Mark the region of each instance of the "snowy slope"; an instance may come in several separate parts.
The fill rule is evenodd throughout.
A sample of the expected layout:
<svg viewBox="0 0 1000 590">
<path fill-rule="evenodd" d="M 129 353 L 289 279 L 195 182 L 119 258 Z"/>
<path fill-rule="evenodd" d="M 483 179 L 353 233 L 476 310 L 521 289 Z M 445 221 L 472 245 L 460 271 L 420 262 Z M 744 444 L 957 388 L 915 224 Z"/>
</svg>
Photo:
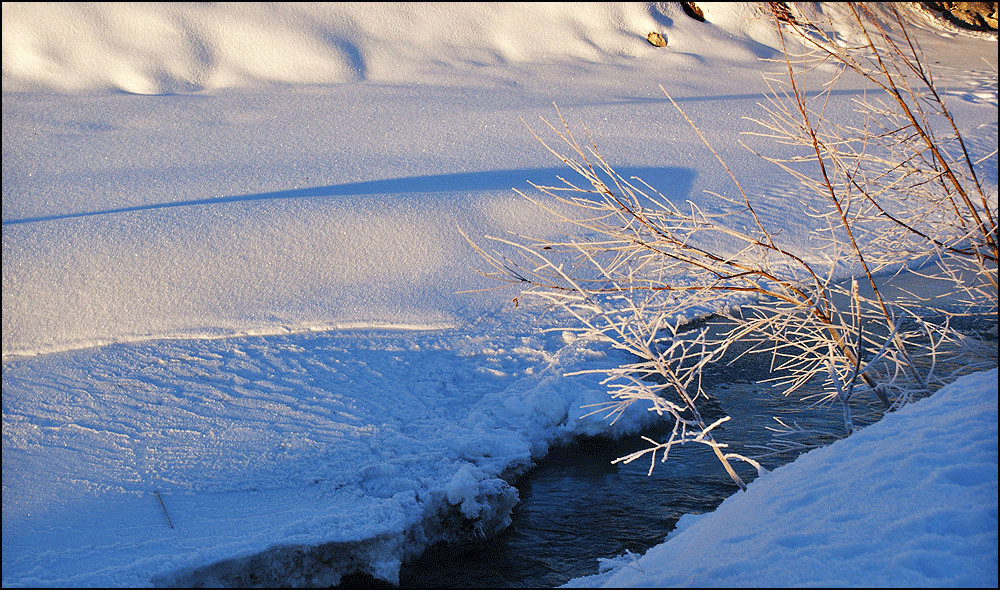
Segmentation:
<svg viewBox="0 0 1000 590">
<path fill-rule="evenodd" d="M 780 221 L 790 239 L 806 230 L 805 220 L 786 214 L 793 189 L 732 141 L 764 91 L 759 58 L 775 55 L 775 39 L 753 4 L 705 4 L 707 24 L 691 20 L 674 4 L 3 4 L 3 586 L 138 586 L 163 583 L 332 584 L 354 569 L 395 581 L 400 563 L 436 540 L 475 538 L 502 528 L 518 495 L 508 479 L 572 434 L 606 431 L 599 418 L 576 419 L 605 394 L 595 378 L 562 378 L 564 372 L 616 362 L 615 353 L 550 332 L 558 320 L 514 305 L 510 291 L 487 291 L 459 228 L 472 235 L 561 231 L 509 189 L 565 174 L 522 124 L 554 116 L 553 101 L 575 123 L 586 123 L 610 161 L 673 197 L 698 201 L 705 190 L 725 191 L 730 184 L 662 96 L 659 85 L 668 87 L 740 176 L 772 196 L 761 214 Z M 939 78 L 974 151 L 984 155 L 997 146 L 996 41 L 940 34 L 928 25 L 921 42 L 940 59 Z M 651 419 L 640 411 L 618 426 L 618 434 L 633 431 Z M 645 35 L 655 29 L 668 39 L 667 49 L 650 46 Z M 995 166 L 985 180 L 996 191 Z"/>
<path fill-rule="evenodd" d="M 683 516 L 667 541 L 639 557 L 629 555 L 602 564 L 603 574 L 571 581 L 568 587 L 993 587 L 997 580 L 997 371 L 961 378 L 932 396 L 889 416 L 850 437 L 811 452 L 755 480 L 746 490 L 728 498 L 713 513 Z"/>
</svg>

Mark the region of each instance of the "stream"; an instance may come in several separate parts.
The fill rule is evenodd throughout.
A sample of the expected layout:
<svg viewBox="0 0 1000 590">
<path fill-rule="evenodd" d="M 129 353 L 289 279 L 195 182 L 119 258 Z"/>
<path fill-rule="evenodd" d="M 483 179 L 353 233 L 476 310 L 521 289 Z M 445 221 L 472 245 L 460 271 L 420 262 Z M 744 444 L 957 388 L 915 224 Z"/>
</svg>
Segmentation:
<svg viewBox="0 0 1000 590">
<path fill-rule="evenodd" d="M 573 578 L 598 573 L 599 559 L 616 557 L 628 551 L 639 554 L 662 542 L 682 515 L 710 512 L 738 489 L 706 446 L 694 445 L 674 449 L 666 463 L 657 462 L 651 474 L 648 457 L 629 464 L 612 464 L 615 459 L 646 447 L 641 434 L 657 440 L 668 436 L 670 424 L 616 440 L 599 437 L 582 438 L 569 445 L 554 448 L 515 483 L 521 499 L 512 514 L 512 524 L 499 536 L 476 543 L 454 546 L 439 544 L 427 550 L 420 558 L 401 567 L 399 587 L 555 587 Z M 790 401 L 754 379 L 767 372 L 767 358 L 752 355 L 738 365 L 705 376 L 705 389 L 719 402 L 705 406 L 709 422 L 727 413 L 733 419 L 716 430 L 718 440 L 730 442 L 735 450 L 752 456 L 760 452 L 747 446 L 768 444 L 772 437 L 764 427 L 773 424 L 773 416 L 779 415 L 786 421 L 839 433 L 843 431 L 842 413 L 836 408 L 816 408 L 807 403 Z M 393 587 L 363 574 L 345 576 L 340 587 Z M 795 458 L 798 453 L 787 453 L 760 461 L 770 470 Z M 736 466 L 741 477 L 748 483 L 757 475 L 754 469 L 744 464 Z M 864 425 L 873 412 L 856 412 L 855 427 Z M 726 436 L 738 430 L 752 437 L 737 441 Z"/>
<path fill-rule="evenodd" d="M 400 570 L 400 587 L 556 587 L 574 578 L 598 573 L 599 559 L 617 557 L 628 551 L 639 555 L 663 541 L 682 515 L 709 513 L 738 489 L 706 446 L 696 445 L 675 448 L 665 464 L 658 460 L 650 475 L 648 457 L 629 464 L 612 464 L 615 459 L 646 447 L 641 434 L 659 441 L 669 435 L 670 424 L 616 440 L 598 437 L 582 438 L 569 445 L 553 449 L 515 483 L 521 500 L 513 510 L 512 523 L 499 537 L 460 546 L 436 545 Z M 777 390 L 756 381 L 770 372 L 768 355 L 748 355 L 731 365 L 708 368 L 703 376 L 703 388 L 714 400 L 701 406 L 707 422 L 728 414 L 732 419 L 715 430 L 717 440 L 730 443 L 732 450 L 757 459 L 769 471 L 795 459 L 804 449 L 768 455 L 760 448 L 775 441 L 766 427 L 775 425 L 774 416 L 805 429 L 827 433 L 811 435 L 808 442 L 815 446 L 829 444 L 845 433 L 843 416 L 839 406 L 816 406 L 800 399 L 809 392 L 798 391 L 788 399 Z M 872 395 L 851 401 L 854 428 L 862 428 L 881 417 L 881 408 Z M 344 577 L 341 587 L 393 587 L 362 574 Z M 743 463 L 735 465 L 740 476 L 747 484 L 756 477 L 756 470 Z"/>
</svg>

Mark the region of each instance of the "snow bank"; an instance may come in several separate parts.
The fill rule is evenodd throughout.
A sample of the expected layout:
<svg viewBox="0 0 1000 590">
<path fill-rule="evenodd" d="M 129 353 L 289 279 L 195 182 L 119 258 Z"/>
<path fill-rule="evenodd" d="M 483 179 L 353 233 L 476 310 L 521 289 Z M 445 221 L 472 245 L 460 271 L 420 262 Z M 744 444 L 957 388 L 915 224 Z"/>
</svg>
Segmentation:
<svg viewBox="0 0 1000 590">
<path fill-rule="evenodd" d="M 494 535 L 506 527 L 518 495 L 509 482 L 558 441 L 607 429 L 600 419 L 580 420 L 584 405 L 604 400 L 595 377 L 562 378 L 563 372 L 609 362 L 608 351 L 593 350 L 580 341 L 567 345 L 557 333 L 550 339 L 515 337 L 484 325 L 476 337 L 454 330 L 403 332 L 361 330 L 280 336 L 166 341 L 103 347 L 5 362 L 3 380 L 4 433 L 3 574 L 5 586 L 284 585 L 329 585 L 355 570 L 395 582 L 401 563 L 437 541 L 466 542 Z M 640 411 L 617 427 L 618 434 L 637 428 L 652 417 Z"/>
<path fill-rule="evenodd" d="M 695 22 L 674 5 L 636 4 L 431 5 L 419 4 L 6 4 L 3 14 L 4 144 L 3 191 L 3 359 L 126 341 L 296 332 L 354 326 L 454 327 L 510 303 L 509 298 L 465 293 L 489 286 L 468 269 L 474 253 L 460 235 L 548 234 L 561 231 L 509 190 L 531 181 L 550 184 L 566 171 L 537 144 L 521 123 L 551 116 L 556 101 L 573 123 L 586 123 L 611 161 L 626 175 L 638 175 L 673 199 L 703 200 L 704 191 L 729 191 L 729 181 L 665 103 L 659 84 L 671 89 L 738 174 L 770 195 L 760 214 L 784 227 L 791 243 L 806 230 L 805 220 L 787 218 L 784 204 L 797 190 L 732 141 L 764 90 L 757 57 L 774 55 L 776 41 L 754 4 L 706 4 L 706 23 Z M 986 66 L 953 68 L 941 65 L 945 84 L 962 93 L 956 114 L 981 126 L 996 90 Z M 343 76 L 343 47 L 350 46 L 367 73 L 363 80 Z M 996 123 L 990 115 L 986 128 L 968 133 L 974 149 L 996 141 Z M 655 48 L 644 39 L 649 30 L 663 31 L 669 47 Z"/>
<path fill-rule="evenodd" d="M 709 514 L 683 516 L 667 540 L 640 557 L 627 556 L 605 563 L 603 574 L 571 581 L 565 587 L 994 587 L 997 582 L 997 370 L 963 377 L 926 399 L 890 415 L 846 439 L 808 453 L 752 482 L 746 492 L 734 494 Z"/>
<path fill-rule="evenodd" d="M 568 370 L 604 366 L 611 353 L 536 330 L 555 325 L 515 307 L 508 292 L 492 293 L 470 268 L 473 252 L 461 235 L 550 234 L 561 230 L 509 190 L 531 181 L 548 184 L 567 171 L 527 134 L 520 119 L 552 118 L 555 101 L 574 123 L 584 122 L 619 171 L 640 176 L 671 198 L 698 201 L 706 190 L 725 192 L 730 182 L 664 102 L 659 84 L 669 87 L 736 172 L 767 195 L 761 214 L 779 222 L 791 241 L 808 223 L 787 213 L 795 191 L 732 141 L 763 92 L 758 58 L 775 55 L 775 41 L 751 4 L 705 4 L 707 24 L 686 17 L 677 4 L 148 4 L 6 3 L 3 8 L 3 586 L 139 586 L 153 584 L 332 584 L 356 569 L 393 581 L 400 563 L 436 540 L 477 538 L 503 528 L 516 495 L 508 480 L 554 443 L 580 433 L 608 432 L 600 419 L 578 420 L 584 404 L 605 399 L 598 382 L 559 377 Z M 943 56 L 938 74 L 973 151 L 984 155 L 996 146 L 996 41 L 969 40 L 968 53 L 993 59 L 982 65 L 942 54 L 950 39 L 926 37 L 924 48 Z M 638 411 L 614 435 L 637 428 L 650 417 Z M 669 47 L 656 49 L 645 40 L 651 30 L 663 32 Z M 861 89 L 844 85 L 841 109 Z M 995 188 L 995 169 L 984 180 Z"/>
<path fill-rule="evenodd" d="M 428 82 L 428 74 L 542 61 L 599 61 L 642 53 L 645 33 L 661 26 L 665 17 L 654 5 L 639 3 L 561 3 L 527 4 L 514 9 L 497 4 L 351 3 L 300 4 L 290 3 L 175 4 L 165 5 L 130 3 L 95 5 L 80 3 L 6 5 L 3 14 L 3 63 L 5 92 L 47 88 L 68 92 L 111 88 L 138 94 L 164 94 L 267 84 L 323 84 L 364 80 L 386 82 Z"/>
</svg>

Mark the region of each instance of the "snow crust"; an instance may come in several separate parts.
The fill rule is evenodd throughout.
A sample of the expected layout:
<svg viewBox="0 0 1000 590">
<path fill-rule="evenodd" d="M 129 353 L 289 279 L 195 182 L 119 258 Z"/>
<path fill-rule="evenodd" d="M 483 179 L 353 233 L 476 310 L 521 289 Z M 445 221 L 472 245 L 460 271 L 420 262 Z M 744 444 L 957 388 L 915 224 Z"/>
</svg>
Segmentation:
<svg viewBox="0 0 1000 590">
<path fill-rule="evenodd" d="M 735 143 L 764 92 L 759 58 L 776 56 L 776 41 L 754 3 L 705 3 L 706 24 L 689 19 L 675 3 L 426 4 L 422 3 L 26 4 L 3 4 L 3 586 L 332 585 L 354 570 L 395 582 L 400 564 L 438 540 L 462 541 L 496 533 L 506 525 L 518 493 L 510 483 L 553 445 L 581 434 L 625 435 L 653 418 L 636 411 L 613 429 L 581 408 L 606 396 L 597 379 L 563 374 L 617 362 L 617 353 L 562 335 L 557 319 L 525 309 L 473 273 L 474 255 L 461 233 L 554 235 L 562 230 L 510 190 L 568 174 L 524 129 L 554 115 L 554 101 L 573 124 L 585 123 L 611 162 L 674 198 L 702 202 L 704 191 L 727 191 L 730 182 L 662 96 L 661 83 L 684 106 L 741 179 L 767 195 L 760 213 L 794 241 L 809 221 L 790 213 L 797 191 Z M 627 577 L 631 565 L 584 583 L 797 585 L 870 577 L 917 585 L 996 585 L 996 372 L 959 384 L 932 413 L 953 420 L 918 429 L 919 403 L 906 429 L 857 436 L 829 449 L 838 466 L 858 457 L 885 456 L 885 485 L 914 483 L 909 474 L 926 474 L 920 490 L 859 488 L 854 469 L 832 479 L 812 471 L 787 482 L 779 470 L 761 479 L 717 516 L 685 519 L 671 546 L 672 574 L 652 553 L 640 562 L 648 578 Z M 996 40 L 942 34 L 928 24 L 920 38 L 973 152 L 985 155 L 997 147 Z M 707 555 L 728 555 L 713 522 L 746 520 L 761 565 L 791 546 L 801 561 L 768 574 L 734 558 L 731 570 L 700 565 Z M 849 545 L 834 536 L 812 498 L 854 500 L 828 513 L 887 532 L 881 542 Z M 817 545 L 789 530 L 796 523 L 857 570 L 857 578 L 815 567 L 806 550 Z M 914 515 L 870 510 L 889 494 Z M 921 542 L 942 552 L 933 572 L 918 549 Z M 836 111 L 865 89 L 846 81 Z M 788 485 L 809 497 L 796 506 L 781 504 Z M 996 194 L 995 158 L 985 166 L 984 183 Z M 653 29 L 668 38 L 662 50 L 645 41 Z M 911 456 L 892 451 L 906 443 L 924 450 Z M 785 505 L 786 522 L 764 508 Z M 945 537 L 939 522 L 967 538 Z M 954 455 L 961 442 L 979 452 Z"/>
</svg>

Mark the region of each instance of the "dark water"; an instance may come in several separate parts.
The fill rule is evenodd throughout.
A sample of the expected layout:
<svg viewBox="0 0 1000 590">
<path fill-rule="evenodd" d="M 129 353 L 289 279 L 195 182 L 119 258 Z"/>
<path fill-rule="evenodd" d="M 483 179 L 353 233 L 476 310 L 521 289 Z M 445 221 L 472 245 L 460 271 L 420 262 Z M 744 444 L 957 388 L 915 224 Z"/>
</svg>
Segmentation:
<svg viewBox="0 0 1000 590">
<path fill-rule="evenodd" d="M 661 542 L 684 513 L 701 513 L 712 509 L 737 489 L 722 469 L 697 469 L 701 461 L 672 461 L 658 465 L 651 476 L 647 477 L 648 463 L 613 466 L 611 461 L 640 447 L 641 440 L 586 439 L 569 447 L 554 450 L 518 484 L 522 502 L 514 509 L 511 526 L 498 537 L 472 546 L 431 548 L 423 557 L 401 569 L 401 587 L 551 587 L 567 582 L 570 578 L 597 572 L 598 558 L 618 556 L 628 550 L 638 554 Z"/>
<path fill-rule="evenodd" d="M 658 461 L 650 476 L 648 458 L 627 465 L 611 463 L 615 459 L 646 447 L 639 434 L 618 440 L 587 438 L 551 452 L 516 483 L 521 500 L 512 513 L 512 525 L 497 538 L 460 546 L 435 546 L 401 569 L 400 587 L 554 587 L 577 577 L 598 573 L 599 558 L 610 558 L 628 551 L 640 554 L 663 541 L 682 515 L 710 512 L 737 489 L 709 449 L 700 445 L 675 448 L 666 464 Z M 816 406 L 799 400 L 801 391 L 791 399 L 756 381 L 769 373 L 766 357 L 749 355 L 737 364 L 706 372 L 703 384 L 713 401 L 702 406 L 708 422 L 727 414 L 733 419 L 716 430 L 716 439 L 731 444 L 731 449 L 757 458 L 769 470 L 793 460 L 802 450 L 767 457 L 759 446 L 774 442 L 773 435 L 765 427 L 775 425 L 774 416 L 807 429 L 826 431 L 805 440 L 815 445 L 827 444 L 845 433 L 840 406 Z M 883 413 L 874 399 L 860 399 L 852 403 L 854 427 L 860 428 L 878 419 Z M 343 578 L 342 586 L 392 587 L 361 575 Z M 742 463 L 736 469 L 747 484 L 757 475 L 754 469 Z M 643 433 L 657 441 L 666 437 L 669 423 L 660 428 Z"/>
<path fill-rule="evenodd" d="M 692 445 L 673 449 L 667 463 L 657 462 L 650 476 L 648 458 L 617 466 L 611 461 L 648 446 L 638 434 L 620 439 L 586 438 L 553 450 L 516 483 L 521 500 L 512 513 L 512 525 L 497 537 L 471 545 L 431 547 L 421 558 L 401 567 L 400 587 L 554 587 L 577 577 L 597 573 L 599 558 L 610 558 L 628 551 L 640 554 L 662 542 L 683 514 L 701 514 L 712 510 L 738 489 L 706 446 Z M 705 386 L 718 400 L 706 406 L 707 421 L 728 413 L 733 419 L 728 433 L 724 426 L 717 429 L 717 439 L 732 443 L 735 451 L 756 454 L 746 445 L 765 444 L 771 439 L 764 427 L 778 414 L 804 425 L 819 426 L 835 432 L 844 429 L 840 411 L 803 406 L 789 411 L 789 400 L 752 381 L 761 374 L 763 360 L 751 361 L 706 377 Z M 391 587 L 362 575 L 345 577 L 341 587 Z M 796 453 L 765 459 L 764 466 L 770 469 L 794 459 Z M 659 441 L 669 435 L 669 423 L 660 428 L 641 433 Z M 736 468 L 747 483 L 756 476 L 755 470 L 743 464 Z M 737 443 L 726 434 L 752 432 L 755 436 Z"/>
<path fill-rule="evenodd" d="M 657 463 L 649 475 L 650 460 L 644 458 L 627 465 L 614 465 L 611 461 L 647 446 L 638 434 L 617 441 L 598 438 L 583 439 L 568 447 L 555 449 L 517 484 L 522 502 L 514 509 L 511 526 L 499 537 L 477 544 L 458 547 L 435 547 L 401 570 L 400 587 L 552 587 L 598 571 L 598 559 L 614 557 L 628 551 L 640 554 L 662 542 L 684 513 L 701 514 L 712 510 L 738 489 L 706 446 L 694 445 L 675 449 L 666 463 Z M 735 420 L 746 420 L 759 427 L 769 422 L 781 401 L 769 392 L 754 392 L 748 384 L 727 384 L 725 393 L 740 409 L 726 408 Z M 843 428 L 839 412 L 813 410 L 801 412 L 796 420 L 833 429 Z M 795 458 L 795 453 L 765 459 L 765 467 L 772 468 Z M 745 444 L 765 444 L 771 439 L 761 427 L 756 437 Z M 736 467 L 747 483 L 755 477 L 755 470 L 747 466 Z M 658 441 L 670 433 L 656 430 L 643 433 Z M 722 430 L 718 440 L 728 440 Z"/>
</svg>

